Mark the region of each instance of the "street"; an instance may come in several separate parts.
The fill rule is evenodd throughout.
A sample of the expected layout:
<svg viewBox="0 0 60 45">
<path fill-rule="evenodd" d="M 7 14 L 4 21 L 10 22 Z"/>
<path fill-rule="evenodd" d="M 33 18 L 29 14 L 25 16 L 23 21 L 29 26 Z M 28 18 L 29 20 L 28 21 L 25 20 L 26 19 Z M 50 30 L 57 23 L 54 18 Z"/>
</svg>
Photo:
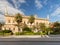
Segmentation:
<svg viewBox="0 0 60 45">
<path fill-rule="evenodd" d="M 60 45 L 60 38 L 56 38 L 58 37 L 54 38 L 53 37 L 51 38 L 0 38 L 0 45 Z"/>
</svg>

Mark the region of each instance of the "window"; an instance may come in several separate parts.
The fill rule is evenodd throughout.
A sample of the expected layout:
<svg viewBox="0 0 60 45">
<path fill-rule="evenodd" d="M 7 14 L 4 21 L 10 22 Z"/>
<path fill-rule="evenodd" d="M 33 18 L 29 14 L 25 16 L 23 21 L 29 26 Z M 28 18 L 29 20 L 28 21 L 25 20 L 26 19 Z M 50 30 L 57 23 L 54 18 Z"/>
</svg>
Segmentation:
<svg viewBox="0 0 60 45">
<path fill-rule="evenodd" d="M 6 27 L 4 27 L 4 30 L 6 30 Z"/>
<path fill-rule="evenodd" d="M 38 22 L 35 23 L 38 25 Z"/>
<path fill-rule="evenodd" d="M 26 23 L 29 24 L 29 22 Z"/>
<path fill-rule="evenodd" d="M 13 19 L 13 24 L 15 22 Z"/>
<path fill-rule="evenodd" d="M 15 30 L 15 28 L 12 29 Z"/>
<path fill-rule="evenodd" d="M 8 20 L 8 23 L 10 23 L 10 20 Z"/>
<path fill-rule="evenodd" d="M 11 28 L 8 29 L 11 30 Z"/>
<path fill-rule="evenodd" d="M 24 23 L 25 25 L 25 20 Z"/>
</svg>

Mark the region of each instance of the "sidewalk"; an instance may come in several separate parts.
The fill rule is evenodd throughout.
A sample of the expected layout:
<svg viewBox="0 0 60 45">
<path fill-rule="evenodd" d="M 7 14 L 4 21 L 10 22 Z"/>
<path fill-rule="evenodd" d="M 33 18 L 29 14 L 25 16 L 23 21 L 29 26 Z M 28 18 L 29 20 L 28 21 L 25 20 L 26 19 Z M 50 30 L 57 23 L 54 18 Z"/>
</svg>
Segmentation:
<svg viewBox="0 0 60 45">
<path fill-rule="evenodd" d="M 39 35 L 23 35 L 15 36 L 17 35 L 14 35 L 10 36 L 1 36 L 0 38 L 49 38 L 49 36 L 47 35 L 41 35 L 43 36 Z"/>
</svg>

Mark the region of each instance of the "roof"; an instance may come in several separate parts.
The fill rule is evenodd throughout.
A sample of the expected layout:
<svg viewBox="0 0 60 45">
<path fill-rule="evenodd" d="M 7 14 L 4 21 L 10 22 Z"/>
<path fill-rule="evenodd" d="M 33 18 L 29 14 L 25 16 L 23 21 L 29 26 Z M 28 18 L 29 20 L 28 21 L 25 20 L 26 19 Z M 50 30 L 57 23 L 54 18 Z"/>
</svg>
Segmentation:
<svg viewBox="0 0 60 45">
<path fill-rule="evenodd" d="M 39 18 L 37 17 L 34 19 L 39 20 L 45 20 L 49 21 L 49 19 L 45 18 Z M 16 15 L 4 15 L 7 17 L 14 17 Z M 29 18 L 29 16 L 23 15 L 22 16 L 22 17 L 27 18 Z"/>
</svg>

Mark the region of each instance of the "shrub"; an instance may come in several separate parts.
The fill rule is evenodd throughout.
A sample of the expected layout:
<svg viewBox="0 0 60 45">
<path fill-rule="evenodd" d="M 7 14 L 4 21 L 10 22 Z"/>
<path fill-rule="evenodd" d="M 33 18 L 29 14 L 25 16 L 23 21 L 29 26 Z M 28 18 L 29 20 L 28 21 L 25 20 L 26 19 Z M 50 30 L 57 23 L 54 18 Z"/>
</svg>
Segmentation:
<svg viewBox="0 0 60 45">
<path fill-rule="evenodd" d="M 0 33 L 3 33 L 3 30 L 1 30 Z"/>
<path fill-rule="evenodd" d="M 33 35 L 35 33 L 31 32 L 16 32 L 15 35 Z"/>
<path fill-rule="evenodd" d="M 2 34 L 4 33 L 0 33 L 0 36 L 4 35 Z"/>
<path fill-rule="evenodd" d="M 1 37 L 3 35 L 3 31 L 1 29 L 0 34 Z"/>
<path fill-rule="evenodd" d="M 13 31 L 10 30 L 3 30 L 4 33 L 9 33 Z"/>
<path fill-rule="evenodd" d="M 10 30 L 1 30 L 0 33 L 0 35 L 12 35 L 14 33 Z"/>
<path fill-rule="evenodd" d="M 20 35 L 20 32 L 16 32 L 15 35 Z"/>
<path fill-rule="evenodd" d="M 35 35 L 40 35 L 42 33 L 38 32 L 36 33 L 33 34 Z"/>
<path fill-rule="evenodd" d="M 31 32 L 32 31 L 31 28 L 27 27 L 24 27 L 23 30 L 23 32 Z"/>
<path fill-rule="evenodd" d="M 24 32 L 24 35 L 34 35 L 34 33 L 32 32 Z"/>
<path fill-rule="evenodd" d="M 8 36 L 12 34 L 10 33 L 4 33 L 4 36 Z"/>
</svg>

